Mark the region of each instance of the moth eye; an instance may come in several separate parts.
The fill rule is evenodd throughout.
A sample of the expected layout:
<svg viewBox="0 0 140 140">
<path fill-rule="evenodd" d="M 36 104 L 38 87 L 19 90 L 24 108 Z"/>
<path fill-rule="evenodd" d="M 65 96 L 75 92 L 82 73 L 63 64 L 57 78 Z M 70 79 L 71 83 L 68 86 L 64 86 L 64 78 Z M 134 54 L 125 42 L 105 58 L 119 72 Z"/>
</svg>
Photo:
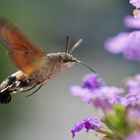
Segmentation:
<svg viewBox="0 0 140 140">
<path fill-rule="evenodd" d="M 63 63 L 67 63 L 68 61 L 69 60 L 65 59 L 64 58 Z"/>
</svg>

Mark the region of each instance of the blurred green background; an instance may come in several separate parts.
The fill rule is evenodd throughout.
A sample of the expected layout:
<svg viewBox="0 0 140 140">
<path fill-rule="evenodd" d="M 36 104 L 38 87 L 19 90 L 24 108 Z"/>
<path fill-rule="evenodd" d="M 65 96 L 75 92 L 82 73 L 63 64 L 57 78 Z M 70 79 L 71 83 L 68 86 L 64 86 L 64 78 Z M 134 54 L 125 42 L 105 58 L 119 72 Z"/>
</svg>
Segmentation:
<svg viewBox="0 0 140 140">
<path fill-rule="evenodd" d="M 66 35 L 70 35 L 71 39 L 71 46 L 80 38 L 84 38 L 84 41 L 80 48 L 73 53 L 75 57 L 89 65 L 98 73 L 99 73 L 106 82 L 111 85 L 119 85 L 120 81 L 125 77 L 139 72 L 139 67 L 137 63 L 125 61 L 122 56 L 116 55 L 112 55 L 105 51 L 104 47 L 103 47 L 105 39 L 110 36 L 114 35 L 123 30 L 128 30 L 123 26 L 123 22 L 122 20 L 124 16 L 132 12 L 132 7 L 128 4 L 128 0 L 60 0 L 56 1 L 52 0 L 0 0 L 0 16 L 4 16 L 16 24 L 34 40 L 43 48 L 48 52 L 56 52 L 65 50 L 64 44 Z M 0 105 L 0 140 L 72 140 L 70 131 L 75 122 L 86 117 L 91 117 L 96 115 L 95 110 L 90 106 L 73 97 L 69 93 L 69 89 L 71 85 L 80 84 L 82 78 L 85 74 L 91 72 L 77 64 L 76 66 L 64 72 L 56 78 L 51 81 L 45 86 L 35 95 L 28 98 L 25 98 L 26 93 L 20 93 L 15 95 L 11 103 L 7 105 Z M 0 81 L 2 82 L 7 76 L 16 71 L 16 70 L 8 56 L 2 43 L 0 43 Z M 94 134 L 88 135 L 84 133 L 80 133 L 75 139 L 79 140 L 94 139 L 90 136 Z"/>
</svg>

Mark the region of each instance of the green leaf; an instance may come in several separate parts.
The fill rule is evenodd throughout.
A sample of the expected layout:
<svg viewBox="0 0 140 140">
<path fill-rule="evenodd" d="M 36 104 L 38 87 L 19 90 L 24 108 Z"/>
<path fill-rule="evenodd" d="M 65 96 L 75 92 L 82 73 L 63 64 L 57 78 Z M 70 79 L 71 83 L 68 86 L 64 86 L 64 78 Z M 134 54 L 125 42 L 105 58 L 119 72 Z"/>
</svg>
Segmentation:
<svg viewBox="0 0 140 140">
<path fill-rule="evenodd" d="M 114 105 L 112 110 L 108 112 L 107 113 L 105 117 L 104 122 L 107 126 L 112 132 L 114 136 L 114 137 L 123 138 L 132 132 L 132 127 L 130 127 L 129 123 L 128 123 L 126 118 L 127 114 L 124 107 L 118 104 L 116 104 Z"/>
</svg>

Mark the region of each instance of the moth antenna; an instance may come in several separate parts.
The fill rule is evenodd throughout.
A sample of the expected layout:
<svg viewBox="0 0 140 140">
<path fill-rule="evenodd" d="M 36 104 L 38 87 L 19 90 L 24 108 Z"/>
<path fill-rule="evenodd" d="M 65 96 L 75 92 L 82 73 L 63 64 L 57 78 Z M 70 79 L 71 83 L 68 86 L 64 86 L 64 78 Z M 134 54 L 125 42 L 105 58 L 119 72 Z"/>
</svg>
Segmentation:
<svg viewBox="0 0 140 140">
<path fill-rule="evenodd" d="M 29 94 L 25 97 L 28 97 L 36 93 L 43 85 L 40 85 L 37 89 L 30 94 Z"/>
<path fill-rule="evenodd" d="M 69 54 L 73 54 L 71 53 L 82 44 L 83 40 L 84 39 L 79 39 L 79 41 L 73 46 L 69 52 Z"/>
<path fill-rule="evenodd" d="M 94 73 L 96 73 L 95 70 L 94 71 L 91 67 L 84 63 L 80 61 L 77 61 L 78 63 L 84 66 L 90 70 Z"/>
<path fill-rule="evenodd" d="M 68 53 L 69 51 L 69 46 L 70 38 L 67 34 L 66 39 L 66 47 L 64 48 L 66 48 L 65 52 Z"/>
</svg>

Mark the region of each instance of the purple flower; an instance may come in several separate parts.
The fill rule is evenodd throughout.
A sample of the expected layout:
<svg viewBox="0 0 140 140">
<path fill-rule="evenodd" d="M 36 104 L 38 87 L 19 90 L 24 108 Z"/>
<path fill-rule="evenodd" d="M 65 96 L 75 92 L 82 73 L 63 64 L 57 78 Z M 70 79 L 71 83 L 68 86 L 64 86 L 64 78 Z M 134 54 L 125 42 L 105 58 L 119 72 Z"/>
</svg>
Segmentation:
<svg viewBox="0 0 140 140">
<path fill-rule="evenodd" d="M 140 74 L 137 75 L 133 77 L 135 78 L 133 78 L 127 82 L 127 86 L 129 91 L 127 92 L 131 93 L 135 93 L 136 91 L 139 92 L 140 92 Z"/>
<path fill-rule="evenodd" d="M 135 31 L 129 34 L 130 33 L 121 33 L 115 37 L 110 38 L 106 41 L 105 46 L 105 47 L 109 52 L 114 53 L 123 53 L 124 57 L 129 60 L 138 60 L 136 61 L 140 60 L 140 42 L 139 44 L 140 36 L 140 31 Z"/>
<path fill-rule="evenodd" d="M 97 89 L 103 86 L 103 84 L 102 80 L 98 75 L 94 74 L 88 74 L 84 77 L 83 82 L 82 88 L 87 88 L 93 90 Z"/>
<path fill-rule="evenodd" d="M 139 121 L 140 124 L 140 109 L 138 108 L 134 108 L 136 109 L 131 110 L 129 114 L 130 119 L 134 119 L 135 121 Z"/>
<path fill-rule="evenodd" d="M 127 82 L 128 94 L 123 98 L 122 99 L 122 105 L 125 107 L 135 107 L 135 106 L 140 104 L 140 75 L 136 75 L 135 77 Z"/>
<path fill-rule="evenodd" d="M 77 96 L 81 98 L 81 99 L 87 103 L 89 103 L 93 105 L 98 108 L 102 109 L 104 111 L 108 111 L 106 110 L 111 109 L 113 104 L 116 104 L 121 103 L 121 97 L 117 94 L 119 94 L 123 92 L 123 89 L 115 87 L 111 87 L 103 85 L 101 85 L 99 78 L 92 74 L 89 74 L 91 75 L 87 75 L 84 79 L 84 82 L 82 86 L 72 86 L 71 88 L 71 92 L 73 96 Z"/>
<path fill-rule="evenodd" d="M 126 16 L 124 19 L 124 23 L 126 26 L 131 28 L 140 29 L 140 17 L 137 16 L 139 15 L 135 15 L 135 17 L 131 16 Z"/>
<path fill-rule="evenodd" d="M 132 108 L 127 111 L 127 118 L 130 125 L 134 128 L 138 130 L 140 130 L 140 108 L 138 107 L 134 108 Z"/>
<path fill-rule="evenodd" d="M 140 140 L 140 132 L 136 132 L 132 134 L 125 139 L 126 140 Z"/>
<path fill-rule="evenodd" d="M 136 89 L 134 89 L 133 92 L 128 93 L 124 98 L 123 97 L 121 102 L 122 106 L 124 106 L 126 108 L 135 108 L 135 106 L 140 106 L 140 93 L 139 95 L 140 91 Z"/>
<path fill-rule="evenodd" d="M 123 52 L 125 48 L 128 41 L 128 39 L 129 33 L 122 32 L 117 35 L 118 36 L 108 38 L 105 43 L 105 48 L 110 52 L 116 54 Z"/>
<path fill-rule="evenodd" d="M 83 129 L 85 129 L 87 133 L 89 130 L 96 130 L 94 131 L 99 132 L 101 128 L 103 128 L 101 124 L 101 121 L 97 118 L 87 118 L 85 119 L 80 121 L 75 124 L 73 129 L 71 131 L 73 137 L 75 137 L 75 133 L 76 133 L 82 130 Z"/>
<path fill-rule="evenodd" d="M 128 43 L 124 50 L 124 52 L 123 52 L 125 57 L 130 60 L 140 60 L 140 42 L 139 44 L 140 36 L 140 31 L 135 31 L 131 33 L 130 32 L 128 39 Z"/>
<path fill-rule="evenodd" d="M 93 91 L 103 86 L 103 83 L 100 77 L 94 74 L 87 74 L 83 79 L 83 84 L 80 86 L 72 86 L 70 90 L 73 96 L 77 96 L 81 98 L 81 99 L 87 103 L 89 103 L 89 101 L 93 93 Z"/>
<path fill-rule="evenodd" d="M 111 107 L 115 104 L 121 104 L 121 97 L 118 95 L 121 94 L 123 91 L 123 89 L 115 87 L 109 87 L 105 86 L 99 89 L 94 91 L 93 94 L 90 99 L 89 102 L 95 106 L 96 107 L 101 109 L 105 112 L 111 109 L 113 108 Z"/>
<path fill-rule="evenodd" d="M 131 4 L 137 8 L 140 8 L 140 0 L 130 0 L 130 4 Z"/>
<path fill-rule="evenodd" d="M 75 96 L 79 96 L 81 99 L 82 100 L 93 105 L 98 108 L 102 109 L 103 111 L 107 111 L 111 109 L 114 103 L 115 104 L 121 104 L 121 98 L 118 94 L 122 93 L 123 91 L 123 89 L 115 87 L 108 87 L 106 86 L 102 87 L 99 89 L 92 91 L 87 90 L 89 89 L 82 89 L 82 88 L 77 86 L 73 86 L 71 89 L 72 95 Z"/>
<path fill-rule="evenodd" d="M 134 107 L 136 104 L 137 98 L 137 94 L 128 94 L 126 97 L 122 98 L 121 105 L 122 103 L 122 106 L 126 107 L 124 108 Z"/>
<path fill-rule="evenodd" d="M 89 103 L 89 101 L 92 95 L 92 93 L 89 89 L 80 87 L 78 86 L 72 86 L 70 89 L 70 91 L 73 96 L 77 96 L 81 98 L 81 100 L 87 103 Z"/>
</svg>

